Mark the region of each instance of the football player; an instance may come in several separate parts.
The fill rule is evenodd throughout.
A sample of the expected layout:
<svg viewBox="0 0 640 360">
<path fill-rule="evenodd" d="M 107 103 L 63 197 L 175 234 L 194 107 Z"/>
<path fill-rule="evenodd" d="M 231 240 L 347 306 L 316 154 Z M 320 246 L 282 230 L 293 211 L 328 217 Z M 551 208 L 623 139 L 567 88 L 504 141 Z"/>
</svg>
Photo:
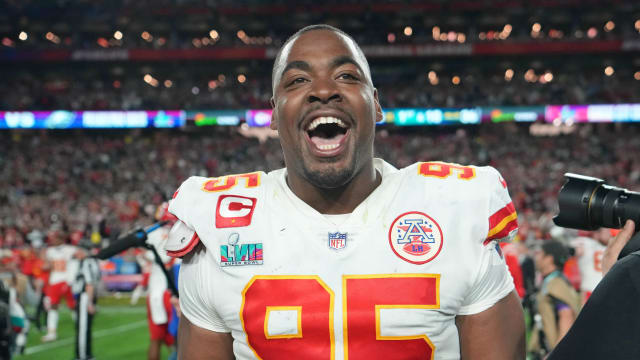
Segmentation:
<svg viewBox="0 0 640 360">
<path fill-rule="evenodd" d="M 147 310 L 147 316 L 150 335 L 150 342 L 147 355 L 147 360 L 160 360 L 161 346 L 163 343 L 170 348 L 173 346 L 175 339 L 169 332 L 168 325 L 171 313 L 171 307 L 170 300 L 171 294 L 168 289 L 167 279 L 159 265 L 155 263 L 155 259 L 152 250 L 147 250 L 144 256 L 147 261 L 151 263 L 151 268 L 148 283 Z M 157 210 L 155 215 L 156 221 L 169 221 L 170 223 L 149 234 L 147 243 L 155 247 L 156 250 L 167 268 L 171 268 L 177 260 L 166 255 L 163 249 L 168 237 L 170 226 L 177 219 L 168 212 L 168 203 L 163 203 Z"/>
<path fill-rule="evenodd" d="M 517 218 L 504 181 L 495 169 L 434 162 L 418 163 L 400 170 L 373 156 L 375 123 L 384 119 L 365 56 L 353 39 L 342 31 L 324 24 L 302 28 L 283 45 L 273 66 L 272 129 L 278 130 L 287 168 L 267 173 L 259 172 L 211 178 L 191 177 L 182 184 L 170 204 L 170 211 L 180 219 L 172 229 L 166 248 L 170 255 L 184 258 L 179 279 L 182 316 L 178 336 L 179 359 L 524 359 L 524 325 L 522 309 L 511 278 L 496 242 L 512 236 L 517 228 Z"/>
<path fill-rule="evenodd" d="M 580 287 L 583 303 L 587 301 L 593 291 L 602 278 L 602 258 L 608 242 L 611 237 L 611 229 L 602 228 L 591 233 L 591 236 L 580 236 L 571 241 L 571 246 L 574 247 L 581 279 L 580 283 Z"/>
<path fill-rule="evenodd" d="M 69 309 L 73 310 L 75 306 L 75 301 L 71 289 L 71 284 L 74 282 L 78 267 L 78 261 L 74 258 L 79 248 L 65 243 L 66 239 L 62 231 L 58 230 L 52 230 L 48 235 L 51 246 L 46 249 L 45 255 L 46 265 L 45 269 L 50 271 L 48 282 L 44 290 L 44 305 L 47 312 L 47 334 L 42 337 L 42 342 L 49 342 L 57 339 L 57 328 L 59 316 L 57 310 L 61 300 L 64 298 Z"/>
</svg>

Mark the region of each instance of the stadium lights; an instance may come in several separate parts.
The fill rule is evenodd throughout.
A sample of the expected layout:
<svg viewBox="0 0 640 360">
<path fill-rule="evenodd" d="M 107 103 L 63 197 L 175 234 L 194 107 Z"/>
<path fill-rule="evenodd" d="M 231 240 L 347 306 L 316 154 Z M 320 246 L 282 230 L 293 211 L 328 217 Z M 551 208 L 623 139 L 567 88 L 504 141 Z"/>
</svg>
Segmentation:
<svg viewBox="0 0 640 360">
<path fill-rule="evenodd" d="M 119 31 L 115 31 L 113 35 L 114 39 L 119 40 L 121 40 L 123 38 L 123 34 L 122 32 L 118 30 Z"/>
<path fill-rule="evenodd" d="M 512 25 L 508 24 L 506 24 L 503 28 L 499 35 L 499 38 L 503 40 L 507 39 L 510 35 L 512 31 Z"/>
<path fill-rule="evenodd" d="M 456 75 L 452 77 L 452 84 L 457 85 L 459 85 L 461 80 L 460 81 L 460 77 Z"/>
<path fill-rule="evenodd" d="M 60 38 L 56 35 L 51 32 L 47 32 L 45 36 L 46 39 L 56 44 L 59 44 L 60 42 Z"/>
<path fill-rule="evenodd" d="M 173 86 L 173 82 L 172 81 L 167 79 L 167 80 L 164 81 L 164 86 L 167 88 L 171 88 Z"/>
<path fill-rule="evenodd" d="M 432 31 L 433 39 L 437 41 L 440 39 L 440 28 L 438 26 L 434 26 L 432 29 Z"/>
<path fill-rule="evenodd" d="M 466 35 L 462 33 L 458 33 L 457 37 L 457 41 L 460 43 L 464 43 L 466 40 Z"/>
<path fill-rule="evenodd" d="M 144 40 L 148 42 L 151 42 L 153 39 L 153 37 L 149 32 L 145 31 L 143 33 L 142 31 L 141 38 Z"/>
<path fill-rule="evenodd" d="M 640 71 L 636 71 L 634 74 L 634 78 L 635 80 L 639 80 L 640 82 Z"/>
<path fill-rule="evenodd" d="M 210 38 L 216 41 L 219 39 L 219 34 L 216 30 L 212 29 L 209 33 Z"/>
<path fill-rule="evenodd" d="M 118 89 L 121 88 L 121 82 L 119 80 L 115 80 L 112 84 L 114 88 Z"/>
<path fill-rule="evenodd" d="M 237 77 L 237 81 L 242 84 L 246 82 L 247 79 L 245 75 L 243 74 L 239 74 Z"/>
<path fill-rule="evenodd" d="M 145 75 L 143 78 L 144 81 L 148 84 L 154 87 L 157 87 L 159 84 L 158 80 L 149 74 L 145 74 Z"/>
<path fill-rule="evenodd" d="M 13 46 L 13 41 L 7 37 L 5 37 L 2 39 L 2 43 L 4 46 L 11 47 Z"/>
<path fill-rule="evenodd" d="M 100 46 L 104 48 L 108 48 L 109 46 L 109 42 L 105 38 L 101 37 L 99 39 L 98 37 L 97 44 Z"/>
<path fill-rule="evenodd" d="M 395 34 L 391 33 L 390 32 L 387 36 L 387 41 L 390 43 L 394 43 L 396 39 L 396 38 Z"/>
<path fill-rule="evenodd" d="M 221 74 L 219 74 L 218 77 L 218 81 L 220 82 L 224 82 L 226 79 L 225 75 Z"/>
<path fill-rule="evenodd" d="M 538 80 L 538 76 L 535 73 L 534 69 L 529 69 L 525 72 L 524 77 L 524 79 L 528 82 L 534 83 L 535 82 Z"/>
<path fill-rule="evenodd" d="M 637 20 L 636 20 L 634 25 L 636 30 L 638 30 L 640 33 L 640 19 L 639 19 Z"/>
<path fill-rule="evenodd" d="M 193 95 L 198 95 L 200 91 L 200 90 L 197 86 L 193 86 L 195 87 L 192 87 L 191 91 Z"/>
<path fill-rule="evenodd" d="M 505 80 L 506 81 L 508 82 L 512 80 L 514 75 L 514 70 L 512 69 L 507 69 L 505 72 L 504 76 Z"/>
<path fill-rule="evenodd" d="M 439 83 L 439 80 L 437 75 L 435 71 L 431 70 L 430 72 L 429 70 L 428 76 L 430 84 L 435 86 L 436 85 Z"/>
<path fill-rule="evenodd" d="M 612 66 L 607 66 L 604 70 L 605 75 L 610 77 L 611 76 L 616 72 Z"/>
<path fill-rule="evenodd" d="M 194 47 L 199 48 L 202 46 L 201 40 L 199 38 L 194 38 L 192 41 L 192 45 L 193 43 Z"/>
<path fill-rule="evenodd" d="M 540 24 L 540 23 L 535 22 L 532 26 L 531 35 L 531 37 L 536 38 L 538 38 L 541 34 L 541 30 L 542 28 Z"/>
<path fill-rule="evenodd" d="M 22 41 L 26 41 L 28 38 L 28 34 L 26 32 L 22 31 L 19 34 L 18 38 Z"/>
<path fill-rule="evenodd" d="M 542 77 L 545 81 L 546 82 L 550 82 L 552 81 L 554 77 L 552 73 L 549 71 L 542 76 Z"/>
<path fill-rule="evenodd" d="M 591 39 L 595 38 L 597 36 L 598 32 L 596 28 L 594 27 L 590 27 L 587 32 L 587 36 Z"/>
<path fill-rule="evenodd" d="M 217 88 L 218 85 L 216 81 L 214 80 L 212 80 L 208 82 L 208 87 L 210 91 L 211 91 Z"/>
<path fill-rule="evenodd" d="M 604 29 L 606 32 L 610 32 L 611 31 L 615 28 L 615 24 L 614 22 L 610 20 L 605 24 Z"/>
<path fill-rule="evenodd" d="M 404 35 L 407 36 L 411 36 L 413 33 L 413 31 L 411 27 L 410 26 L 406 26 L 404 29 Z"/>
</svg>

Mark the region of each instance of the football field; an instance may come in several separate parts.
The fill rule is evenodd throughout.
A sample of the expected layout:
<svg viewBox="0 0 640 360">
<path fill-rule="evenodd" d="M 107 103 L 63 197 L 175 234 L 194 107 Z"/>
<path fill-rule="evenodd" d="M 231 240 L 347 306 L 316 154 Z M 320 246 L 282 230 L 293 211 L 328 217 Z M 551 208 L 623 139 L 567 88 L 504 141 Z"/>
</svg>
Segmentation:
<svg viewBox="0 0 640 360">
<path fill-rule="evenodd" d="M 147 359 L 147 349 L 149 342 L 149 336 L 146 317 L 146 311 L 143 298 L 139 301 L 138 305 L 132 306 L 128 304 L 129 299 L 100 298 L 98 312 L 94 317 L 93 330 L 93 354 L 96 360 Z M 60 312 L 60 319 L 58 333 L 58 338 L 55 342 L 43 343 L 39 339 L 44 334 L 33 326 L 29 332 L 27 346 L 23 355 L 18 355 L 13 359 L 24 360 L 59 360 L 74 359 L 75 355 L 74 351 L 75 331 L 70 311 L 63 305 Z M 167 359 L 169 355 L 167 348 L 163 346 L 161 359 Z"/>
</svg>

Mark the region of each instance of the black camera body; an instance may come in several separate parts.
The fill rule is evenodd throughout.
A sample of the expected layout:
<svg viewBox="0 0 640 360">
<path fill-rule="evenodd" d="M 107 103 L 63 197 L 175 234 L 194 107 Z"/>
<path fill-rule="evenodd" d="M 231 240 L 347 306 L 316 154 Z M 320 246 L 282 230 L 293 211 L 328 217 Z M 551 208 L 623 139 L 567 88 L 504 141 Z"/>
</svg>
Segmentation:
<svg viewBox="0 0 640 360">
<path fill-rule="evenodd" d="M 556 225 L 563 227 L 584 230 L 595 230 L 601 227 L 612 228 L 622 228 L 628 219 L 634 220 L 636 227 L 636 233 L 621 252 L 619 258 L 626 256 L 630 253 L 640 249 L 640 198 L 640 193 L 608 185 L 601 179 L 570 173 L 565 173 L 567 181 L 563 186 L 558 196 L 559 214 L 552 219 Z"/>
</svg>

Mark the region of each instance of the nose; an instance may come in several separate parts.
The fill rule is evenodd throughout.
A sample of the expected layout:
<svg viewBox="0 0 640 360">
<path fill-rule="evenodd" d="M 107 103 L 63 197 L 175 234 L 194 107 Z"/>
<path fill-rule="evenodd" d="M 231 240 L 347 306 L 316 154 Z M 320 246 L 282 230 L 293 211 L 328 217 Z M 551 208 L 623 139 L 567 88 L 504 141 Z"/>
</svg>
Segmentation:
<svg viewBox="0 0 640 360">
<path fill-rule="evenodd" d="M 332 79 L 315 79 L 312 84 L 307 100 L 310 103 L 319 102 L 325 104 L 329 103 L 333 101 L 341 101 L 342 97 L 336 85 L 335 81 L 332 81 Z"/>
</svg>

